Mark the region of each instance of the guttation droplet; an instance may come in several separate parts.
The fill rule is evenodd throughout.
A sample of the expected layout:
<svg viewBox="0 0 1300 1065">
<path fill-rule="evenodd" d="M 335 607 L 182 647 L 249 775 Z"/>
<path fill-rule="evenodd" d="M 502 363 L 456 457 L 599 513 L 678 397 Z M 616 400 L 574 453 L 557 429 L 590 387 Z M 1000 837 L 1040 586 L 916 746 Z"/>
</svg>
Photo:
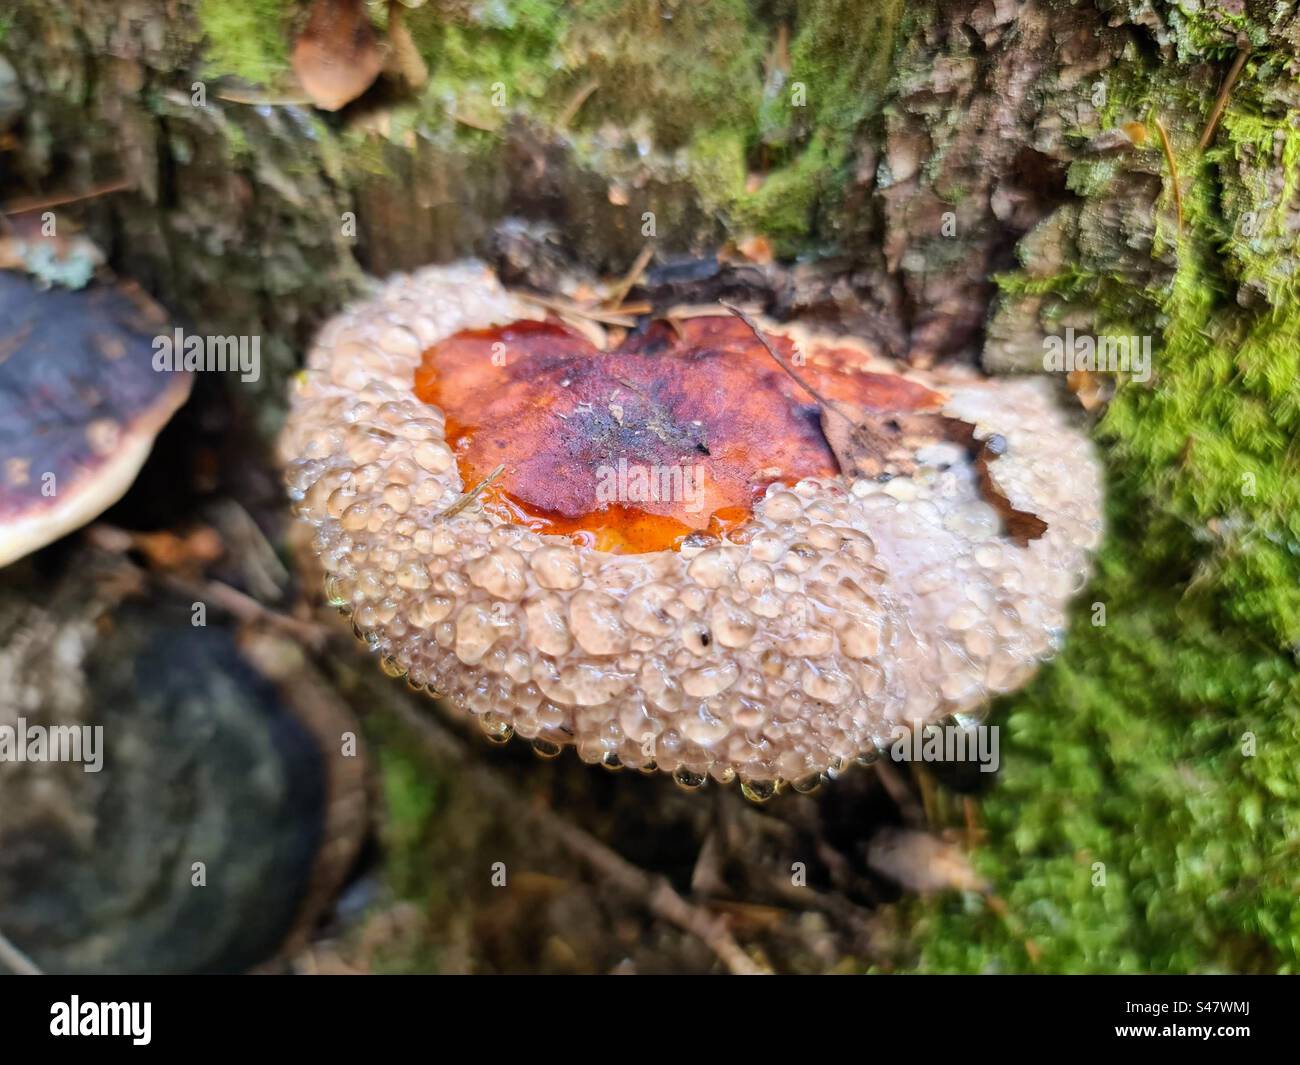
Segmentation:
<svg viewBox="0 0 1300 1065">
<path fill-rule="evenodd" d="M 741 779 L 741 791 L 745 798 L 756 803 L 762 803 L 768 801 L 778 793 L 782 782 L 778 780 L 766 781 L 754 781 Z"/>
<path fill-rule="evenodd" d="M 703 774 L 694 772 L 683 766 L 680 766 L 673 771 L 673 779 L 678 786 L 688 790 L 694 790 L 703 787 L 708 778 Z"/>
<path fill-rule="evenodd" d="M 489 712 L 482 715 L 478 719 L 480 727 L 487 739 L 491 742 L 501 744 L 508 742 L 514 734 L 514 730 L 510 722 Z"/>
</svg>

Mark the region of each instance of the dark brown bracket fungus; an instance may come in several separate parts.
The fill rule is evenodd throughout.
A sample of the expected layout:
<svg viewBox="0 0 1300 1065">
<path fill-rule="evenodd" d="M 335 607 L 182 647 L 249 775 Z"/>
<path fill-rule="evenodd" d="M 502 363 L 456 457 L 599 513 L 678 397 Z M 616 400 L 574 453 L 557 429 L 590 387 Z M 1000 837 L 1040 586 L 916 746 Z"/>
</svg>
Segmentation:
<svg viewBox="0 0 1300 1065">
<path fill-rule="evenodd" d="M 0 567 L 10 563 L 91 520 L 119 499 L 130 486 L 151 450 L 155 436 L 190 393 L 191 374 L 157 372 L 153 367 L 153 337 L 170 330 L 160 309 L 130 287 L 98 284 L 80 291 L 42 290 L 20 275 L 0 272 Z"/>
<path fill-rule="evenodd" d="M 330 321 L 310 354 L 281 444 L 298 516 L 313 524 L 331 602 L 348 612 L 391 671 L 475 716 L 490 736 L 522 735 L 547 754 L 573 744 L 584 761 L 666 770 L 687 784 L 740 777 L 751 795 L 768 795 L 780 781 L 808 782 L 888 743 L 895 726 L 976 711 L 991 695 L 1021 686 L 1062 638 L 1067 602 L 1084 584 L 1101 531 L 1100 470 L 1087 438 L 1067 422 L 1045 382 L 905 370 L 856 340 L 719 314 L 651 324 L 608 352 L 506 289 L 481 264 L 461 263 L 391 280 L 377 296 Z M 836 444 L 822 404 L 841 406 L 857 424 Z M 857 467 L 869 420 L 874 466 Z"/>
</svg>

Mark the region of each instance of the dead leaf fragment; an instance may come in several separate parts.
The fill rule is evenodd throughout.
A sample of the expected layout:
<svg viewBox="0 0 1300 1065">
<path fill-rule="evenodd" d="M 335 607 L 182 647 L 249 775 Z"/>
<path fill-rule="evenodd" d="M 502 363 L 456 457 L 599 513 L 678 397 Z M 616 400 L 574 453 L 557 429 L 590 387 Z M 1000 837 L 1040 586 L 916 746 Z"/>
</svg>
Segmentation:
<svg viewBox="0 0 1300 1065">
<path fill-rule="evenodd" d="M 867 863 L 873 869 L 917 894 L 932 894 L 948 890 L 986 892 L 989 886 L 973 869 L 966 853 L 957 845 L 937 837 L 928 832 L 909 829 L 884 829 L 873 838 L 867 854 Z"/>
<path fill-rule="evenodd" d="M 1084 370 L 1075 370 L 1067 374 L 1067 385 L 1085 411 L 1093 415 L 1106 406 L 1113 395 L 1114 389 L 1113 380 L 1092 371 Z"/>
<path fill-rule="evenodd" d="M 1048 524 L 1032 512 L 1016 509 L 995 480 L 989 465 L 1006 451 L 1007 442 L 1004 437 L 994 434 L 979 441 L 974 435 L 974 426 L 956 419 L 947 419 L 954 434 L 950 439 L 965 444 L 972 452 L 979 481 L 981 497 L 996 509 L 1002 518 L 1006 533 L 1018 546 L 1025 547 L 1030 540 L 1039 539 L 1047 530 Z"/>
<path fill-rule="evenodd" d="M 759 265 L 769 265 L 774 261 L 775 253 L 770 239 L 763 234 L 745 236 L 726 244 L 718 255 L 718 261 L 740 265 L 752 264 Z"/>
<path fill-rule="evenodd" d="M 841 403 L 836 406 L 849 419 L 823 407 L 820 420 L 822 430 L 843 474 L 851 478 L 875 479 L 883 475 L 910 476 L 916 471 L 915 453 L 920 447 L 946 438 L 943 423 L 948 420 L 936 415 L 894 413 L 884 414 L 862 407 Z"/>
<path fill-rule="evenodd" d="M 1021 547 L 1044 534 L 1048 524 L 1030 512 L 1017 510 L 995 482 L 988 465 L 1006 450 L 1006 439 L 995 434 L 977 440 L 973 424 L 937 413 L 945 398 L 939 393 L 897 375 L 862 372 L 861 377 L 867 384 L 868 403 L 859 405 L 829 401 L 784 360 L 751 316 L 736 306 L 721 303 L 752 331 L 774 361 L 821 405 L 821 430 L 844 477 L 869 479 L 911 475 L 916 469 L 915 453 L 926 444 L 946 440 L 966 448 L 977 473 L 982 498 L 999 512 L 1008 536 Z"/>
<path fill-rule="evenodd" d="M 998 485 L 991 469 L 991 463 L 1006 450 L 1005 439 L 994 434 L 982 440 L 975 438 L 975 426 L 961 420 L 934 413 L 882 413 L 878 410 L 840 404 L 829 412 L 824 406 L 821 416 L 822 430 L 843 474 L 848 477 L 872 479 L 881 477 L 910 476 L 916 471 L 915 453 L 924 445 L 941 441 L 956 443 L 967 449 L 976 471 L 981 498 L 999 513 L 1007 536 L 1021 547 L 1043 535 L 1049 526 L 1033 512 L 1016 509 Z"/>
</svg>

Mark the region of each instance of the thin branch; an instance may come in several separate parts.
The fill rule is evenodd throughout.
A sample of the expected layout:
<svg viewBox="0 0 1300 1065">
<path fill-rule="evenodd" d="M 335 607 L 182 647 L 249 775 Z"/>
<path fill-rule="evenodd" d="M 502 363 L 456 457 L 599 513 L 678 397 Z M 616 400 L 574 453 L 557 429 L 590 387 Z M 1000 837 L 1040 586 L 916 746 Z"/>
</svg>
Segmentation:
<svg viewBox="0 0 1300 1065">
<path fill-rule="evenodd" d="M 317 649 L 323 648 L 331 633 L 328 627 L 314 622 L 304 621 L 273 609 L 234 587 L 215 580 L 192 580 L 172 574 L 159 574 L 162 584 L 194 601 L 209 601 L 244 624 L 265 623 L 281 630 L 286 634 Z"/>
<path fill-rule="evenodd" d="M 605 305 L 612 309 L 621 307 L 627 295 L 633 286 L 638 282 L 654 254 L 654 244 L 653 241 L 646 243 L 625 276 L 612 291 L 605 301 Z"/>
<path fill-rule="evenodd" d="M 0 932 L 0 965 L 6 968 L 15 975 L 43 975 L 42 970 L 23 952 L 16 947 Z"/>
<path fill-rule="evenodd" d="M 816 399 L 822 407 L 835 413 L 856 430 L 859 424 L 842 409 L 821 394 L 794 371 L 792 367 L 782 358 L 751 316 L 736 306 L 720 301 L 721 305 L 744 322 L 754 334 L 772 358 L 796 383 Z"/>
<path fill-rule="evenodd" d="M 273 96 L 255 92 L 242 92 L 238 90 L 227 89 L 214 94 L 217 99 L 242 105 L 257 106 L 309 106 L 313 104 L 312 99 L 304 94 L 298 95 L 279 95 Z"/>
<path fill-rule="evenodd" d="M 116 192 L 128 190 L 134 187 L 134 183 L 129 179 L 124 178 L 98 185 L 83 193 L 75 194 L 62 194 L 44 198 L 21 200 L 4 206 L 3 215 L 12 215 L 37 211 L 83 201 Z"/>
<path fill-rule="evenodd" d="M 118 556 L 122 565 L 143 578 L 151 578 L 190 601 L 210 603 L 244 624 L 266 623 L 316 649 L 323 648 L 331 634 L 330 628 L 315 622 L 301 620 L 276 610 L 237 588 L 217 580 L 200 577 L 192 578 L 179 573 L 141 567 L 125 555 L 138 542 L 134 533 L 99 521 L 87 529 L 88 539 L 102 551 Z"/>
<path fill-rule="evenodd" d="M 906 824 L 912 827 L 922 828 L 926 826 L 926 816 L 921 806 L 916 800 L 906 782 L 890 760 L 883 757 L 874 763 L 875 770 L 885 790 L 900 811 Z"/>
<path fill-rule="evenodd" d="M 626 314 L 619 314 L 614 311 L 595 308 L 587 308 L 577 304 L 524 292 L 520 292 L 520 297 L 528 302 L 534 303 L 562 316 L 567 315 L 597 322 L 601 324 L 633 328 L 636 324 L 636 320 Z"/>
<path fill-rule="evenodd" d="M 473 129 L 490 133 L 499 133 L 499 127 L 462 114 L 453 108 L 449 112 L 450 116 L 454 121 Z"/>
<path fill-rule="evenodd" d="M 1219 121 L 1230 97 L 1231 92 L 1242 71 L 1250 49 L 1241 46 L 1237 53 L 1217 97 L 1198 146 L 1199 150 L 1204 151 L 1212 141 Z"/>
<path fill-rule="evenodd" d="M 938 794 L 936 785 L 933 777 L 922 762 L 912 762 L 911 768 L 921 796 L 923 810 L 927 824 L 931 826 L 938 826 L 942 824 L 942 819 L 940 815 Z"/>
</svg>

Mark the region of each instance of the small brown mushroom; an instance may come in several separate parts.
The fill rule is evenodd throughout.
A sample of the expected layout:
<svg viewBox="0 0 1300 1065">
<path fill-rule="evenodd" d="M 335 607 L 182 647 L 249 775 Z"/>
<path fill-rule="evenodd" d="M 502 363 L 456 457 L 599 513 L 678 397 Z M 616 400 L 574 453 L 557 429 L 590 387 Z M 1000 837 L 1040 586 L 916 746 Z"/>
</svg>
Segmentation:
<svg viewBox="0 0 1300 1065">
<path fill-rule="evenodd" d="M 768 795 L 781 780 L 807 781 L 887 744 L 894 727 L 969 711 L 1023 683 L 1062 640 L 1068 601 L 1084 584 L 1101 531 L 1100 469 L 1086 435 L 1069 424 L 1044 380 L 985 380 L 972 373 L 910 371 L 880 357 L 862 342 L 763 321 L 759 335 L 728 313 L 651 324 L 608 352 L 501 287 L 481 264 L 461 263 L 391 280 L 378 295 L 331 320 L 310 353 L 281 443 L 297 515 L 314 525 L 330 601 L 349 613 L 392 672 L 436 691 L 498 738 L 518 732 L 546 754 L 572 744 L 585 761 L 669 770 L 684 785 L 741 777 L 750 795 Z M 831 446 L 814 393 L 876 422 L 880 473 L 863 477 Z M 1038 524 L 1016 531 L 1007 526 L 1010 514 L 1032 515 Z M 760 335 L 797 371 L 792 375 L 773 360 Z"/>
<path fill-rule="evenodd" d="M 0 273 L 0 472 L 0 566 L 8 564 L 91 520 L 123 496 L 148 456 L 157 433 L 190 394 L 191 374 L 154 371 L 152 337 L 167 330 L 160 311 L 131 288 L 100 284 L 81 291 L 42 290 L 18 274 Z"/>
<path fill-rule="evenodd" d="M 337 111 L 363 94 L 377 78 L 384 64 L 384 55 L 363 0 L 314 0 L 306 23 L 294 46 L 291 63 L 295 73 L 313 103 L 322 110 Z"/>
</svg>

